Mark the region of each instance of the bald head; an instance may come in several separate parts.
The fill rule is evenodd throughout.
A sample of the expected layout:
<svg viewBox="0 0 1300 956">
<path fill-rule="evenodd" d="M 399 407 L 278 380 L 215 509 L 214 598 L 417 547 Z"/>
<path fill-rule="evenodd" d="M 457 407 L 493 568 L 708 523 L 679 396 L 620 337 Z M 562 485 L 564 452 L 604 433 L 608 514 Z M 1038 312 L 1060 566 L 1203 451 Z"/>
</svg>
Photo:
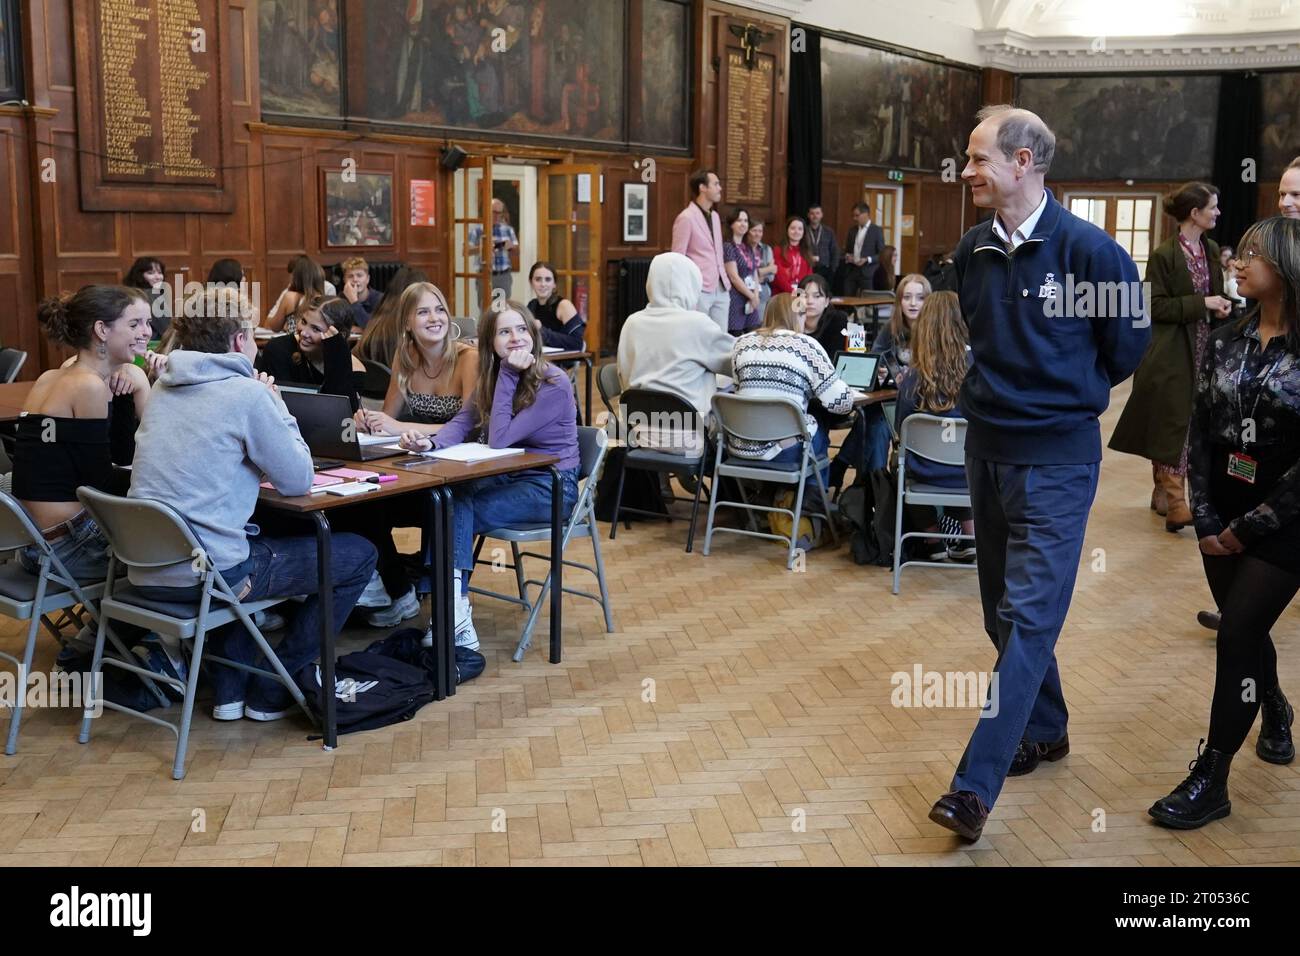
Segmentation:
<svg viewBox="0 0 1300 956">
<path fill-rule="evenodd" d="M 1013 160 L 1020 149 L 1028 150 L 1032 158 L 1030 165 L 1040 175 L 1045 176 L 1049 170 L 1055 149 L 1055 135 L 1039 116 L 1031 111 L 1005 104 L 985 106 L 975 116 L 981 127 L 988 126 L 996 133 L 996 146 L 1006 160 Z"/>
</svg>

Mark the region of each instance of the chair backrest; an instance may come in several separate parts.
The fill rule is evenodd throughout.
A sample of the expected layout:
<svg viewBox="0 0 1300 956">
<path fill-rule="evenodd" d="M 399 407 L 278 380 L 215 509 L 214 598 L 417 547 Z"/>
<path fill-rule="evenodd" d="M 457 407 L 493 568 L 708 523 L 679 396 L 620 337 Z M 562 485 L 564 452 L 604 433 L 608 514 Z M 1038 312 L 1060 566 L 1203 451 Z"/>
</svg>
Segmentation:
<svg viewBox="0 0 1300 956">
<path fill-rule="evenodd" d="M 473 317 L 452 317 L 452 323 L 459 331 L 459 338 L 463 339 L 476 338 L 478 320 Z"/>
<path fill-rule="evenodd" d="M 0 491 L 0 552 L 7 552 L 19 547 L 25 547 L 34 544 L 38 546 L 44 543 L 44 538 L 22 506 L 9 494 Z"/>
<path fill-rule="evenodd" d="M 608 447 L 608 435 L 603 429 L 586 426 L 579 426 L 577 430 L 580 456 L 579 480 L 585 480 L 598 473 Z"/>
<path fill-rule="evenodd" d="M 27 357 L 26 351 L 9 348 L 0 349 L 0 382 L 11 383 L 16 379 L 22 368 Z"/>
<path fill-rule="evenodd" d="M 810 438 L 802 410 L 792 402 L 779 398 L 759 397 L 741 394 L 718 393 L 712 397 L 712 407 L 719 426 L 728 436 L 751 442 L 761 443 Z"/>
<path fill-rule="evenodd" d="M 119 497 L 99 491 L 89 486 L 82 486 L 77 489 L 77 496 L 108 539 L 115 558 L 128 566 L 154 568 L 201 561 L 205 553 L 201 544 L 183 517 L 167 504 L 155 500 Z"/>
<path fill-rule="evenodd" d="M 614 400 L 620 395 L 622 388 L 616 362 L 610 362 L 600 367 L 597 376 L 597 386 L 602 399 L 611 414 L 615 414 Z"/>
<path fill-rule="evenodd" d="M 959 417 L 945 417 L 915 412 L 902 423 L 899 442 L 900 456 L 904 457 L 910 453 L 941 464 L 963 466 L 965 462 L 964 447 L 968 421 Z"/>
<path fill-rule="evenodd" d="M 621 410 L 621 432 L 627 447 L 674 448 L 694 457 L 704 453 L 707 423 L 691 403 L 673 393 L 656 389 L 642 388 L 631 388 L 622 392 L 618 399 Z"/>
<path fill-rule="evenodd" d="M 374 398 L 382 398 L 386 395 L 391 378 L 391 369 L 379 362 L 364 358 L 360 358 L 365 370 L 359 391 L 362 396 Z"/>
</svg>

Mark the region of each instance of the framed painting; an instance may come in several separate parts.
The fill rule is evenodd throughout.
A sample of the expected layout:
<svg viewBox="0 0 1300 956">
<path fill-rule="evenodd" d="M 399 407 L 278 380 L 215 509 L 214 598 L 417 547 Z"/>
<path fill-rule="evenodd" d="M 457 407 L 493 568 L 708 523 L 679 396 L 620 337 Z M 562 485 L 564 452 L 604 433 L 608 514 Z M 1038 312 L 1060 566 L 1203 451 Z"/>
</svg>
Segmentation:
<svg viewBox="0 0 1300 956">
<path fill-rule="evenodd" d="M 258 3 L 259 63 L 262 114 L 328 118 L 343 116 L 343 30 L 340 13 L 341 0 L 262 0 Z"/>
<path fill-rule="evenodd" d="M 1264 73 L 1260 76 L 1262 109 L 1261 154 L 1258 172 L 1258 180 L 1266 182 L 1279 179 L 1284 169 L 1300 152 L 1300 73 L 1292 72 Z"/>
<path fill-rule="evenodd" d="M 648 204 L 649 186 L 641 183 L 623 183 L 623 242 L 648 242 Z"/>
<path fill-rule="evenodd" d="M 1038 113 L 1056 134 L 1056 154 L 1049 174 L 1054 181 L 1121 179 L 1167 181 L 1203 178 L 1211 173 L 1220 81 L 1216 76 L 1167 74 L 1111 76 L 1021 76 L 1017 84 L 1017 104 Z"/>
<path fill-rule="evenodd" d="M 393 177 L 391 173 L 356 172 L 352 173 L 321 169 L 323 223 L 321 247 L 336 249 L 391 247 L 395 245 L 393 206 Z"/>
</svg>

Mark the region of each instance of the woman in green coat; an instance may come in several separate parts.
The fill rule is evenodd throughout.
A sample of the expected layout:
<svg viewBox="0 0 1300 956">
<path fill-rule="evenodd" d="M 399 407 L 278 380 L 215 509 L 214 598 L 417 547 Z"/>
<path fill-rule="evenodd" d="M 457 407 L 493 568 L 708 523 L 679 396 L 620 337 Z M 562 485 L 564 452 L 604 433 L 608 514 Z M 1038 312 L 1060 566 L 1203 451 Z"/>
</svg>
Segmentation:
<svg viewBox="0 0 1300 956">
<path fill-rule="evenodd" d="M 1165 197 L 1164 211 L 1178 221 L 1178 230 L 1151 253 L 1145 273 L 1150 289 L 1150 313 L 1153 324 L 1151 343 L 1134 377 L 1132 391 L 1108 446 L 1115 450 L 1138 455 L 1152 460 L 1154 486 L 1150 507 L 1166 518 L 1165 529 L 1174 533 L 1193 522 L 1184 491 L 1187 466 L 1187 433 L 1192 407 L 1196 375 L 1212 325 L 1231 316 L 1231 301 L 1224 297 L 1218 245 L 1203 234 L 1215 226 L 1219 213 L 1217 188 L 1209 184 L 1191 181 Z"/>
</svg>

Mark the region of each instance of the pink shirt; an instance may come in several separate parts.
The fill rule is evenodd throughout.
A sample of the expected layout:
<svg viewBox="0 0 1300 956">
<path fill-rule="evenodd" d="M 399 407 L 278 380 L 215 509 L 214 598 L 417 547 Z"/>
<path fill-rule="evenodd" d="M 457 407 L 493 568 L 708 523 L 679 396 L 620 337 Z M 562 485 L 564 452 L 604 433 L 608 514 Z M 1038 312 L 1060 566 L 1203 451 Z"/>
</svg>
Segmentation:
<svg viewBox="0 0 1300 956">
<path fill-rule="evenodd" d="M 676 218 L 673 226 L 671 251 L 687 256 L 699 269 L 703 278 L 702 291 L 706 293 L 730 290 L 730 283 L 725 271 L 721 219 L 715 210 L 707 214 L 710 222 L 706 223 L 704 210 L 697 203 L 691 202 Z"/>
</svg>

